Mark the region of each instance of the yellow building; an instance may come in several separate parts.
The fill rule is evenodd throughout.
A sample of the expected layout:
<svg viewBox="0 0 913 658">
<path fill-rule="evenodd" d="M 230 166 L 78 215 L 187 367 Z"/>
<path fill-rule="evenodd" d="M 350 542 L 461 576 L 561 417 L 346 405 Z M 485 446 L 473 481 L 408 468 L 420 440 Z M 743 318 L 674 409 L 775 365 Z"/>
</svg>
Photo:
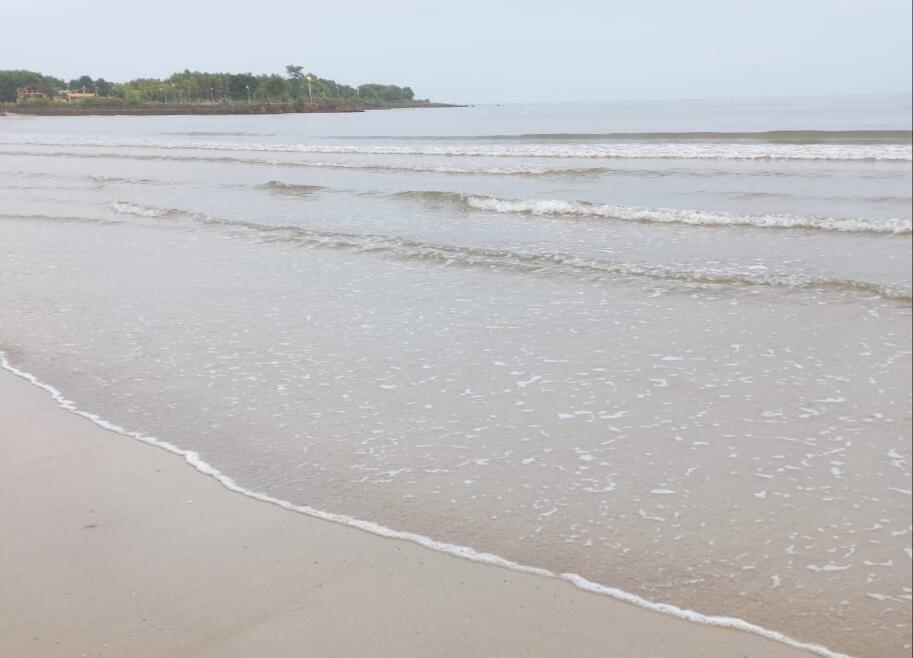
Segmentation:
<svg viewBox="0 0 913 658">
<path fill-rule="evenodd" d="M 84 100 L 90 98 L 98 97 L 96 93 L 84 87 L 77 90 L 69 90 L 63 93 L 63 97 L 67 102 Z"/>
</svg>

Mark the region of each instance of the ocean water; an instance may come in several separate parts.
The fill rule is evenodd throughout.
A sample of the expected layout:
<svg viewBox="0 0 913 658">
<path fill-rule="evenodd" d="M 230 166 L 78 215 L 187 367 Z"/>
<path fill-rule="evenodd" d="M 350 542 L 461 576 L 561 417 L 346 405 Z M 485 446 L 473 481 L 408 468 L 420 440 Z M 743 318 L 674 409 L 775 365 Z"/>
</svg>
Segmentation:
<svg viewBox="0 0 913 658">
<path fill-rule="evenodd" d="M 475 557 L 541 568 L 594 588 L 712 617 L 733 617 L 833 653 L 873 657 L 909 655 L 911 640 L 911 115 L 910 97 L 487 106 L 311 116 L 0 118 L 0 347 L 9 365 L 59 390 L 77 409 L 188 452 L 248 492 L 414 536 L 445 550 L 471 546 Z"/>
</svg>

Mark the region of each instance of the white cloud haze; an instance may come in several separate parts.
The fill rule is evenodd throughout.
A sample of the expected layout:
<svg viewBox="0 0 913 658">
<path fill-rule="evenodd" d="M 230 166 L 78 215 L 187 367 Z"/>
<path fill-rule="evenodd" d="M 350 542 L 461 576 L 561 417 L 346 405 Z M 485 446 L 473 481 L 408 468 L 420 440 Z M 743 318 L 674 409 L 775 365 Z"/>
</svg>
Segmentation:
<svg viewBox="0 0 913 658">
<path fill-rule="evenodd" d="M 905 92 L 911 89 L 911 3 L 907 0 L 771 0 L 765 3 L 731 0 L 617 2 L 608 0 L 506 1 L 387 0 L 382 2 L 265 0 L 259 2 L 166 0 L 151 3 L 93 0 L 78 3 L 47 0 L 4 0 L 0 7 L 0 68 L 26 68 L 68 79 L 84 74 L 120 81 L 138 77 L 165 76 L 177 70 L 280 72 L 291 63 L 346 83 L 380 82 L 411 85 L 420 97 L 469 102 L 778 96 Z"/>
</svg>

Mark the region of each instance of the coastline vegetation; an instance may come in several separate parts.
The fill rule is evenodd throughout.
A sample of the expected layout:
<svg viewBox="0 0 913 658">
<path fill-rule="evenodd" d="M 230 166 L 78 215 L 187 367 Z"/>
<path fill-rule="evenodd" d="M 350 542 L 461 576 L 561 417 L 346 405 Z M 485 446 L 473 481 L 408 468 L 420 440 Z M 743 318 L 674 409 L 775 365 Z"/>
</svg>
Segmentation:
<svg viewBox="0 0 913 658">
<path fill-rule="evenodd" d="M 156 106 L 209 109 L 214 112 L 231 110 L 244 111 L 244 106 L 249 106 L 249 112 L 270 108 L 285 111 L 354 111 L 373 108 L 434 105 L 426 100 L 417 100 L 411 87 L 372 83 L 353 86 L 305 72 L 302 66 L 287 65 L 284 74 L 212 73 L 185 70 L 163 79 L 141 78 L 119 83 L 85 75 L 69 81 L 28 70 L 0 70 L 0 107 L 12 105 L 53 111 L 53 106 L 65 105 L 74 111 L 76 105 L 88 112 L 93 109 L 144 108 L 154 111 Z M 85 92 L 77 102 L 61 103 L 68 92 Z M 19 90 L 30 87 L 41 92 L 26 99 L 19 98 Z"/>
</svg>

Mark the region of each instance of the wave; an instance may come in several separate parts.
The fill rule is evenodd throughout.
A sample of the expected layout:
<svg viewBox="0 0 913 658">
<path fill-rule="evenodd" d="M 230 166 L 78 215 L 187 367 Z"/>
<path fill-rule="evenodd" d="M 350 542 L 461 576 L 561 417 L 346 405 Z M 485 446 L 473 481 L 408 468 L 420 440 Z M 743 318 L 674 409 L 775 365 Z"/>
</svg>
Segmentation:
<svg viewBox="0 0 913 658">
<path fill-rule="evenodd" d="M 846 292 L 876 296 L 908 302 L 913 298 L 913 293 L 909 287 L 884 285 L 865 281 L 809 277 L 792 274 L 751 274 L 731 269 L 685 266 L 663 266 L 634 263 L 618 263 L 557 252 L 530 252 L 425 242 L 410 238 L 380 235 L 323 231 L 296 226 L 263 224 L 244 220 L 214 218 L 203 214 L 145 206 L 118 201 L 111 205 L 116 212 L 151 218 L 169 218 L 180 217 L 206 225 L 251 230 L 265 241 L 288 242 L 307 248 L 319 248 L 371 254 L 403 261 L 420 261 L 445 266 L 506 271 L 551 276 L 585 277 L 591 280 L 643 279 L 693 287 L 744 287 L 781 288 L 795 290 Z"/>
<path fill-rule="evenodd" d="M 615 132 L 593 133 L 533 133 L 456 136 L 398 136 L 384 135 L 332 137 L 328 139 L 415 141 L 456 141 L 583 142 L 587 141 L 604 142 L 712 142 L 735 143 L 746 142 L 788 144 L 910 144 L 913 140 L 913 130 L 777 130 L 776 131 L 740 132 L 691 131 L 683 132 Z"/>
<path fill-rule="evenodd" d="M 101 175 L 77 176 L 44 172 L 10 171 L 0 171 L 0 176 L 7 176 L 17 178 L 48 180 L 85 180 L 87 179 L 100 184 L 116 183 L 137 184 L 163 184 L 163 182 L 157 180 L 145 178 L 135 178 Z M 10 155 L 33 155 L 32 153 L 11 152 Z M 41 155 L 36 152 L 34 155 Z"/>
<path fill-rule="evenodd" d="M 319 190 L 324 189 L 323 186 L 316 185 L 290 184 L 275 180 L 271 180 L 264 184 L 257 187 L 275 194 L 290 196 L 307 197 L 311 196 Z"/>
<path fill-rule="evenodd" d="M 71 190 L 75 189 L 74 187 L 60 184 L 37 184 L 5 184 L 2 189 L 9 190 L 27 191 L 40 190 Z"/>
<path fill-rule="evenodd" d="M 721 192 L 715 193 L 726 198 L 743 200 L 768 199 L 810 199 L 831 202 L 901 205 L 908 209 L 913 203 L 913 197 L 884 195 L 873 196 L 853 195 L 813 195 L 799 194 L 791 192 L 741 191 Z M 686 194 L 707 194 L 704 190 L 694 191 Z"/>
<path fill-rule="evenodd" d="M 575 573 L 558 573 L 539 567 L 518 563 L 498 555 L 479 551 L 471 547 L 439 541 L 416 533 L 392 529 L 374 522 L 293 503 L 240 485 L 231 477 L 207 462 L 195 451 L 182 448 L 168 441 L 142 432 L 129 430 L 91 412 L 80 409 L 74 401 L 68 399 L 56 388 L 39 380 L 36 376 L 14 366 L 9 360 L 5 352 L 0 351 L 0 367 L 48 393 L 59 407 L 84 418 L 102 428 L 159 448 L 181 457 L 200 473 L 213 478 L 228 490 L 270 504 L 315 518 L 356 528 L 381 537 L 408 541 L 432 550 L 475 562 L 542 577 L 561 579 L 582 590 L 606 596 L 694 623 L 733 629 L 750 633 L 828 658 L 852 658 L 847 655 L 832 650 L 822 645 L 797 640 L 780 632 L 757 625 L 739 618 L 707 615 L 670 604 L 651 601 L 632 593 L 591 581 Z"/>
<path fill-rule="evenodd" d="M 25 221 L 53 222 L 62 223 L 82 223 L 108 225 L 113 225 L 123 223 L 117 220 L 72 216 L 60 216 L 36 214 L 22 214 L 0 213 L 0 220 Z"/>
<path fill-rule="evenodd" d="M 37 179 L 54 179 L 58 176 L 44 172 L 35 172 L 16 170 L 18 171 L 0 171 L 0 176 L 5 176 L 18 178 Z"/>
<path fill-rule="evenodd" d="M 747 178 L 802 178 L 827 179 L 846 175 L 839 172 L 815 171 L 807 170 L 791 171 L 778 168 L 762 169 L 677 168 L 647 169 L 624 167 L 617 168 L 601 166 L 577 167 L 556 167 L 525 165 L 495 167 L 491 166 L 442 165 L 430 164 L 345 162 L 337 161 L 287 160 L 214 156 L 209 157 L 173 154 L 141 154 L 102 152 L 82 152 L 60 151 L 46 152 L 17 150 L 13 151 L 0 151 L 0 155 L 13 155 L 35 157 L 59 157 L 136 160 L 141 161 L 196 162 L 291 168 L 304 168 L 358 170 L 377 172 L 406 172 L 462 175 L 540 177 L 581 177 L 616 176 L 642 178 L 673 177 L 704 178 L 732 177 Z M 853 172 L 853 177 L 879 180 L 910 177 L 907 171 L 879 169 L 871 172 L 859 170 Z"/>
<path fill-rule="evenodd" d="M 163 135 L 176 136 L 245 136 L 268 137 L 274 136 L 272 133 L 239 132 L 225 131 L 186 131 L 184 132 L 168 132 L 162 133 Z"/>
<path fill-rule="evenodd" d="M 686 170 L 646 170 L 612 169 L 604 167 L 582 167 L 578 168 L 527 166 L 506 166 L 508 167 L 404 164 L 316 161 L 299 161 L 230 157 L 205 157 L 195 156 L 84 152 L 76 153 L 72 152 L 0 151 L 0 155 L 13 155 L 39 157 L 61 157 L 186 162 L 203 162 L 280 167 L 297 167 L 327 169 L 346 169 L 382 172 L 405 172 L 465 175 L 516 176 L 595 176 L 605 174 L 616 174 L 628 176 L 666 176 L 683 175 L 703 177 L 721 175 L 723 172 L 705 172 Z M 128 180 L 110 177 L 111 181 L 133 182 Z M 772 175 L 781 175 L 780 172 L 768 172 Z"/>
<path fill-rule="evenodd" d="M 606 219 L 652 223 L 670 223 L 703 226 L 740 226 L 760 228 L 805 229 L 844 232 L 880 233 L 905 235 L 913 232 L 913 223 L 910 219 L 898 218 L 862 218 L 848 219 L 825 217 L 782 215 L 745 215 L 706 211 L 665 208 L 644 208 L 629 206 L 557 200 L 513 200 L 446 192 L 426 191 L 397 193 L 399 197 L 425 199 L 432 202 L 444 202 L 458 204 L 468 208 L 503 213 L 561 217 L 602 218 Z"/>
<path fill-rule="evenodd" d="M 762 160 L 904 161 L 913 161 L 913 146 L 904 144 L 851 145 L 843 144 L 713 143 L 709 142 L 669 143 L 632 142 L 609 144 L 567 144 L 469 145 L 461 144 L 441 146 L 429 145 L 396 146 L 239 143 L 227 143 L 196 141 L 167 141 L 143 139 L 125 140 L 19 138 L 6 136 L 0 143 L 6 145 L 22 145 L 85 147 L 109 147 L 250 152 L 273 152 L 333 154 L 444 156 L 610 159 L 687 159 Z"/>
<path fill-rule="evenodd" d="M 99 175 L 92 175 L 88 178 L 96 183 L 103 184 L 127 184 L 148 185 L 163 184 L 163 182 L 157 180 L 145 178 L 135 178 Z"/>
<path fill-rule="evenodd" d="M 111 205 L 111 209 L 118 214 L 125 214 L 143 217 L 156 218 L 162 218 L 189 217 L 193 214 L 176 209 L 170 209 L 147 206 L 123 201 L 114 201 Z"/>
</svg>

